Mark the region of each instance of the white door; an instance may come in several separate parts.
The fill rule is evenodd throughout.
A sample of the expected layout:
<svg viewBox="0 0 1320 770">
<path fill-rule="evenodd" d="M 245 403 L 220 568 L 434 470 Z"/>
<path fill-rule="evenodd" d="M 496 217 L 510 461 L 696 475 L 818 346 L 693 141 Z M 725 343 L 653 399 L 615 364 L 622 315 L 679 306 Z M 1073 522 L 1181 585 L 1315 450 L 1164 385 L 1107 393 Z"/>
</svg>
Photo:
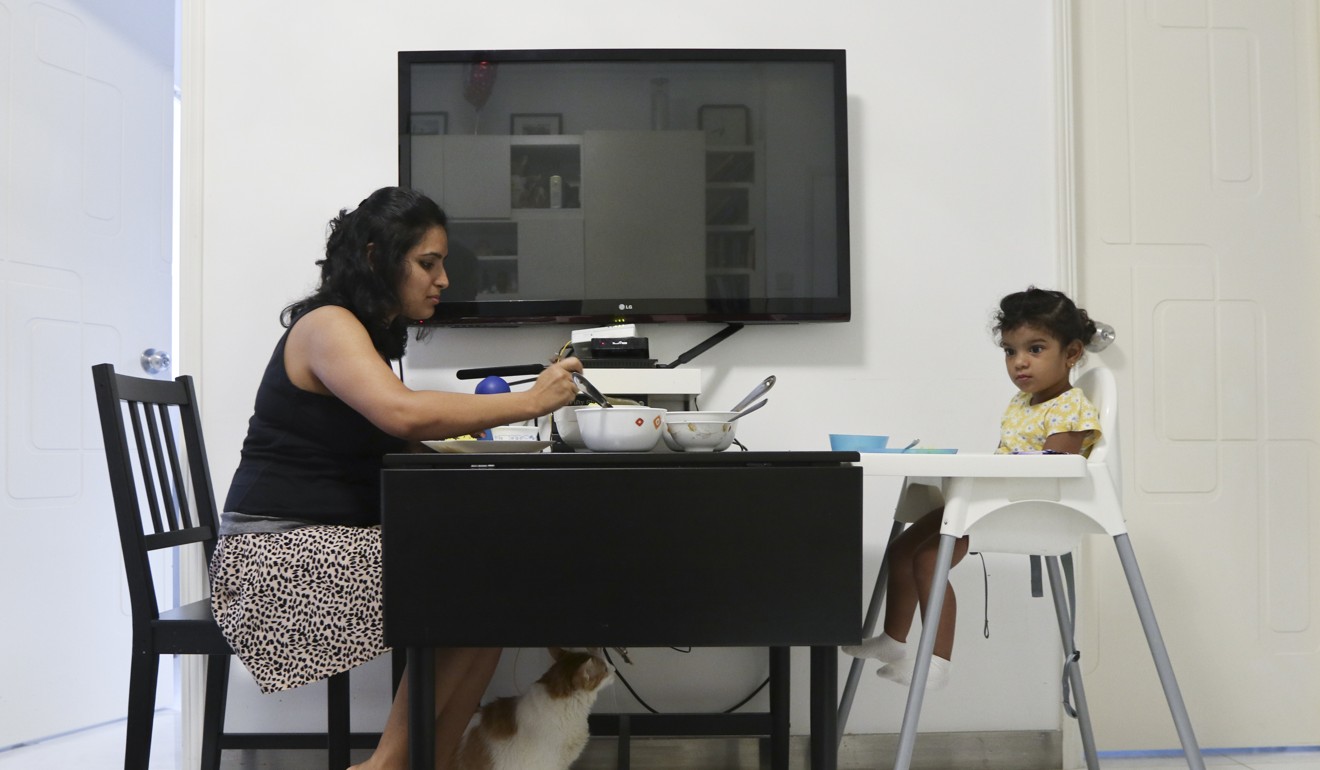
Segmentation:
<svg viewBox="0 0 1320 770">
<path fill-rule="evenodd" d="M 111 361 L 121 371 L 143 375 L 138 358 L 145 348 L 169 349 L 171 341 L 171 184 L 174 29 L 174 0 L 0 0 L 0 311 L 0 469 L 0 619 L 0 748 L 125 716 L 130 633 L 127 594 L 90 375 L 92 364 Z"/>
<path fill-rule="evenodd" d="M 1099 357 L 1119 374 L 1126 513 L 1132 539 L 1197 734 L 1203 747 L 1314 745 L 1320 738 L 1320 357 L 1320 201 L 1317 197 L 1318 19 L 1314 0 L 1076 0 L 1079 217 L 1079 283 L 1084 304 L 1118 329 L 1118 342 Z M 1096 542 L 1091 547 L 1083 663 L 1100 749 L 1166 749 L 1178 743 L 1111 544 Z"/>
</svg>

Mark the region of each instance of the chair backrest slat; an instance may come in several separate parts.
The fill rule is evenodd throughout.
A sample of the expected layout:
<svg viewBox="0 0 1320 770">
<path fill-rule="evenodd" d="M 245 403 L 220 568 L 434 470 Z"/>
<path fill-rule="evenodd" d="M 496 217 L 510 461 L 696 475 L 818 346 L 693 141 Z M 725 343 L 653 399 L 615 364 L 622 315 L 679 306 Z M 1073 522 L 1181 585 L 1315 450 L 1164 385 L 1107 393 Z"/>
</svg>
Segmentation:
<svg viewBox="0 0 1320 770">
<path fill-rule="evenodd" d="M 161 404 L 157 406 L 160 411 L 172 485 L 177 506 L 172 509 L 171 519 L 177 522 L 179 528 L 190 528 L 198 524 L 190 508 L 187 495 L 186 485 L 179 460 L 180 454 L 176 442 L 168 405 Z"/>
<path fill-rule="evenodd" d="M 107 462 L 128 582 L 135 632 L 149 633 L 150 623 L 160 614 L 148 555 L 151 551 L 198 543 L 209 560 L 218 534 L 218 519 L 201 428 L 199 410 L 191 378 L 183 375 L 170 382 L 117 374 L 109 363 L 92 367 Z"/>
<path fill-rule="evenodd" d="M 159 493 L 165 526 L 169 531 L 175 531 L 180 528 L 177 514 L 172 481 L 169 477 L 170 461 L 166 461 L 162 438 L 170 423 L 170 419 L 166 405 L 144 405 L 147 418 L 154 468 L 155 490 Z M 156 418 L 159 410 L 160 418 Z"/>
<path fill-rule="evenodd" d="M 151 460 L 148 450 L 149 441 L 143 428 L 144 412 L 147 420 L 151 420 L 151 414 L 147 405 L 129 400 L 128 407 L 132 422 L 134 442 L 138 457 L 139 469 L 142 479 L 141 495 L 147 499 L 153 527 L 153 532 L 158 533 L 165 531 L 158 498 Z"/>
</svg>

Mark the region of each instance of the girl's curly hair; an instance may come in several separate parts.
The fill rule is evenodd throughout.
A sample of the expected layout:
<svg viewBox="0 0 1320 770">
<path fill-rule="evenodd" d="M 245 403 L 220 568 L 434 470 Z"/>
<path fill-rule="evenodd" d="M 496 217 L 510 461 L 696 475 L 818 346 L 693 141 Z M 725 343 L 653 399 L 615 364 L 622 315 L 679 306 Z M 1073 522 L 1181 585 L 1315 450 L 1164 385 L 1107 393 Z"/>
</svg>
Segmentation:
<svg viewBox="0 0 1320 770">
<path fill-rule="evenodd" d="M 1074 341 L 1079 341 L 1084 346 L 1089 343 L 1098 329 L 1084 309 L 1078 308 L 1071 299 L 1061 292 L 1029 286 L 1025 291 L 1009 294 L 1000 301 L 999 310 L 995 316 L 994 336 L 997 343 L 1001 341 L 1003 333 L 1027 325 L 1039 327 L 1053 336 L 1065 347 Z"/>
<path fill-rule="evenodd" d="M 391 360 L 401 358 L 406 348 L 408 319 L 399 316 L 400 304 L 398 287 L 406 269 L 405 257 L 432 227 L 447 228 L 447 216 L 436 203 L 420 192 L 400 187 L 385 187 L 375 191 L 351 211 L 343 208 L 330 223 L 324 258 L 315 263 L 321 268 L 320 284 L 312 294 L 285 307 L 281 314 L 281 323 L 287 328 L 308 311 L 326 305 L 342 306 L 354 314 L 367 330 L 375 348 Z"/>
</svg>

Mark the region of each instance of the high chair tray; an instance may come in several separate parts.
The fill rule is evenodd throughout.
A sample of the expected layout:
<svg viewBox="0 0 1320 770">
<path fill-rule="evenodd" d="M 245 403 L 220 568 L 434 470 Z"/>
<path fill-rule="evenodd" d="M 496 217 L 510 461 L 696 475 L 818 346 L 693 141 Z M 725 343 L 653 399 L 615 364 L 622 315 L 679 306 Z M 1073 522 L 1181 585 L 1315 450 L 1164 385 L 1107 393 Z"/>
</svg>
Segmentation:
<svg viewBox="0 0 1320 770">
<path fill-rule="evenodd" d="M 1086 458 L 1081 455 L 1016 455 L 985 453 L 960 453 L 954 454 L 882 454 L 866 453 L 861 455 L 859 463 L 865 475 L 880 476 L 931 477 L 947 478 L 956 477 L 1009 477 L 1058 478 L 1081 477 L 1086 475 Z"/>
</svg>

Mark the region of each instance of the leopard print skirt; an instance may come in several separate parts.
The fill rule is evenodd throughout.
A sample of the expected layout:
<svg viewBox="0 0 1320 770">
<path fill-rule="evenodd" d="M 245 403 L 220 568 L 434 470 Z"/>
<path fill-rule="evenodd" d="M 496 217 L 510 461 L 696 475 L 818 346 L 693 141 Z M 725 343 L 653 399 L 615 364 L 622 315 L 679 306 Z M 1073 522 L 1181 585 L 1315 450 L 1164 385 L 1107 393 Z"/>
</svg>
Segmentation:
<svg viewBox="0 0 1320 770">
<path fill-rule="evenodd" d="M 210 564 L 213 613 L 232 649 L 265 693 L 276 692 L 326 678 L 369 661 L 387 651 L 383 637 L 380 527 L 309 526 L 286 532 L 221 536 Z"/>
</svg>

